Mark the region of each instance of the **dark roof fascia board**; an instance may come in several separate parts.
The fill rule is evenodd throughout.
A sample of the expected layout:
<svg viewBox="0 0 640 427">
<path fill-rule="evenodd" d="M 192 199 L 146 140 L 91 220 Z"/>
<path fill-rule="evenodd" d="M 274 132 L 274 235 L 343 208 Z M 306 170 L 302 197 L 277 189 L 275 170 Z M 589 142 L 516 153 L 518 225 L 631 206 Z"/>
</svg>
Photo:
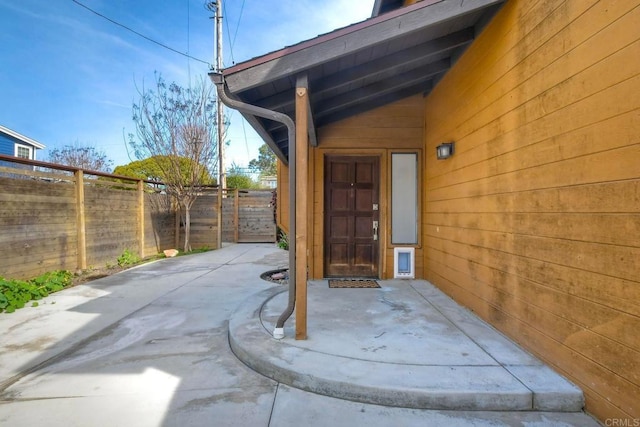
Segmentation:
<svg viewBox="0 0 640 427">
<path fill-rule="evenodd" d="M 316 83 L 313 88 L 314 95 L 319 95 L 331 90 L 347 86 L 351 84 L 352 79 L 358 78 L 362 79 L 379 74 L 382 67 L 392 63 L 400 66 L 427 61 L 431 58 L 444 52 L 448 52 L 454 49 L 467 46 L 473 41 L 474 33 L 473 29 L 465 29 L 434 40 L 426 44 L 414 47 L 382 57 L 364 65 L 358 66 L 348 70 L 338 72 L 325 77 L 320 83 Z M 278 110 L 293 104 L 295 100 L 291 92 L 283 92 L 258 100 L 258 105 L 264 105 L 271 109 Z"/>
<path fill-rule="evenodd" d="M 255 66 L 296 52 L 343 36 L 374 25 L 411 12 L 416 9 L 423 8 L 436 3 L 444 1 L 445 0 L 424 0 L 413 5 L 376 18 L 371 18 L 361 22 L 350 25 L 299 43 L 245 61 L 223 70 L 224 75 L 236 73 Z"/>
<path fill-rule="evenodd" d="M 363 48 L 442 22 L 460 15 L 470 13 L 504 1 L 502 0 L 472 0 L 461 2 L 424 0 L 415 4 L 330 33 L 288 48 L 283 49 L 237 65 L 223 71 L 230 92 L 236 93 L 307 69 L 355 52 Z"/>
</svg>

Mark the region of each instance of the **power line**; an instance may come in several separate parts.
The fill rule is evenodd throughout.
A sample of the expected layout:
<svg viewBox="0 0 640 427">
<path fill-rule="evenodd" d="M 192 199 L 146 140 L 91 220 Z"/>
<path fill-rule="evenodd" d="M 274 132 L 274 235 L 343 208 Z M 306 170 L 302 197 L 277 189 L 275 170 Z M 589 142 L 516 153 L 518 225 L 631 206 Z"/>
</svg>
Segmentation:
<svg viewBox="0 0 640 427">
<path fill-rule="evenodd" d="M 153 43 L 173 52 L 188 58 L 205 64 L 210 67 L 212 65 L 208 62 L 179 51 L 136 31 L 131 28 L 116 21 L 94 10 L 83 4 L 77 0 L 72 0 L 73 2 L 91 12 L 102 18 L 143 38 Z"/>
<path fill-rule="evenodd" d="M 186 0 L 187 10 L 187 55 L 191 54 L 190 53 L 190 9 L 189 0 Z M 188 77 L 189 87 L 190 89 L 191 87 L 191 68 L 189 58 L 187 58 Z"/>
<path fill-rule="evenodd" d="M 242 1 L 242 2 L 240 11 L 233 38 L 231 37 L 231 33 L 230 29 L 229 20 L 227 20 L 227 36 L 229 40 L 229 45 L 232 64 L 235 64 L 235 61 L 233 51 L 233 47 L 234 47 L 243 14 L 244 9 L 245 5 L 245 0 Z M 226 2 L 223 6 L 225 15 L 229 16 L 226 9 Z"/>
<path fill-rule="evenodd" d="M 241 20 L 242 18 L 245 5 L 245 0 L 243 0 L 242 3 L 239 16 L 238 21 L 234 35 L 232 42 L 231 40 L 231 45 L 234 47 L 237 36 L 240 25 Z"/>
<path fill-rule="evenodd" d="M 229 24 L 227 19 L 226 27 L 227 31 L 227 36 L 229 40 L 229 47 L 232 63 L 232 64 L 236 64 L 235 63 L 233 52 L 233 45 L 231 37 L 230 28 Z M 224 3 L 223 6 L 224 10 L 224 14 L 225 16 L 229 16 L 226 9 L 226 3 Z"/>
</svg>

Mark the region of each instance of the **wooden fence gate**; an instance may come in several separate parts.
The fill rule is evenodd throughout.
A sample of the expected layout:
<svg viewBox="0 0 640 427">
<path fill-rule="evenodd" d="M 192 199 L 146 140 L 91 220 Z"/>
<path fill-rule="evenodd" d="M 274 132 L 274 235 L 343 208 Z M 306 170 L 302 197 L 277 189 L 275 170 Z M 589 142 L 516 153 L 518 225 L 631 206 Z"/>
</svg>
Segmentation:
<svg viewBox="0 0 640 427">
<path fill-rule="evenodd" d="M 270 243 L 276 241 L 276 225 L 274 215 L 274 194 L 272 190 L 227 190 L 227 196 L 223 200 L 223 241 L 243 243 Z"/>
<path fill-rule="evenodd" d="M 272 243 L 276 241 L 276 225 L 274 215 L 274 194 L 272 190 L 223 190 L 222 229 L 222 242 L 251 243 Z M 191 230 L 190 243 L 193 248 L 208 247 L 213 248 L 217 247 L 217 223 L 218 219 L 217 210 L 217 189 L 198 196 L 191 210 Z M 183 244 L 184 230 L 180 229 L 180 248 Z"/>
</svg>

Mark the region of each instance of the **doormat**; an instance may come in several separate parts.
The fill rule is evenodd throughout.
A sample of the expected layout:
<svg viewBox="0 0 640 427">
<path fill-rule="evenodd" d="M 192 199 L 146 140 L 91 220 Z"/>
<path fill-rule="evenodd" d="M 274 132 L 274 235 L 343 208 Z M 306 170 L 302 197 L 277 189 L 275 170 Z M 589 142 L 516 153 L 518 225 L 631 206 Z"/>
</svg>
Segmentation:
<svg viewBox="0 0 640 427">
<path fill-rule="evenodd" d="M 374 280 L 352 279 L 329 279 L 329 288 L 380 288 L 379 284 Z"/>
</svg>

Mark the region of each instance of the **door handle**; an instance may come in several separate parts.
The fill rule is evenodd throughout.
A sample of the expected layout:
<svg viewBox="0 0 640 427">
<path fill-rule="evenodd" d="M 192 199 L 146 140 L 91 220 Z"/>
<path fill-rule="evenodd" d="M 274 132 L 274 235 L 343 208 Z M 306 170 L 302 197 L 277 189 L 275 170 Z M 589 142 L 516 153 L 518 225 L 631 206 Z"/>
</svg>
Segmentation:
<svg viewBox="0 0 640 427">
<path fill-rule="evenodd" d="M 379 222 L 377 221 L 373 221 L 373 240 L 376 241 L 378 240 L 378 234 Z"/>
</svg>

